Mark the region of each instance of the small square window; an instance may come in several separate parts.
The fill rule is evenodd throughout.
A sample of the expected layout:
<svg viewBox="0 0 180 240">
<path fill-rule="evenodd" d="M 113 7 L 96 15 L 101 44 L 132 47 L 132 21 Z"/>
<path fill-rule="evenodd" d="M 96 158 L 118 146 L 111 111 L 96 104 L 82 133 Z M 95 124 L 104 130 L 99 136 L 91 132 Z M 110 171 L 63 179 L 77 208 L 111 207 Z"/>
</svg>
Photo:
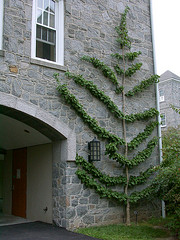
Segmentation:
<svg viewBox="0 0 180 240">
<path fill-rule="evenodd" d="M 164 101 L 164 90 L 163 89 L 159 89 L 159 101 L 162 102 Z"/>
<path fill-rule="evenodd" d="M 166 127 L 166 117 L 165 113 L 162 113 L 161 116 L 161 127 Z"/>
</svg>

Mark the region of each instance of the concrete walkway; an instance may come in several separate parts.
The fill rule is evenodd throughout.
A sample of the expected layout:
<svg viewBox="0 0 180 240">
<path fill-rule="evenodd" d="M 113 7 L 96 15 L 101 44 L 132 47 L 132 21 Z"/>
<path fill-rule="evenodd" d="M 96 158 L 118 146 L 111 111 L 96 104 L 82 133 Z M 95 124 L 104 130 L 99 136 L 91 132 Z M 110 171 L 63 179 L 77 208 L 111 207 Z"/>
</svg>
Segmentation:
<svg viewBox="0 0 180 240">
<path fill-rule="evenodd" d="M 54 226 L 50 224 L 39 222 L 32 222 L 30 223 L 26 223 L 11 225 L 5 226 L 1 226 L 0 229 L 0 239 L 3 240 L 98 240 L 95 238 L 90 237 L 80 234 L 71 232 L 66 230 L 66 229 L 55 226 Z"/>
<path fill-rule="evenodd" d="M 7 225 L 11 225 L 23 223 L 33 222 L 35 221 L 30 221 L 30 220 L 15 216 L 6 214 L 0 213 L 0 227 L 3 226 Z"/>
</svg>

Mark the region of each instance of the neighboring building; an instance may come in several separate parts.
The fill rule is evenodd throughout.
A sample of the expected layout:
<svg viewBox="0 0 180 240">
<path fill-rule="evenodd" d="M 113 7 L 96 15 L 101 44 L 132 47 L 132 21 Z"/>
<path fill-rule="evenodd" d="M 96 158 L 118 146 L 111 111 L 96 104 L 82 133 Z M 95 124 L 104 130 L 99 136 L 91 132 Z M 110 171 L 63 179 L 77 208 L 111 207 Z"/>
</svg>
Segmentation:
<svg viewBox="0 0 180 240">
<path fill-rule="evenodd" d="M 171 107 L 172 104 L 175 108 L 180 108 L 180 77 L 176 75 L 170 71 L 167 71 L 160 76 L 159 89 L 159 100 L 160 104 L 161 122 L 161 128 L 163 131 L 168 129 L 166 128 L 171 127 L 177 127 L 180 123 L 180 115 L 174 111 Z"/>
<path fill-rule="evenodd" d="M 104 1 L 74 0 L 59 1 L 49 0 L 0 0 L 0 25 L 0 154 L 0 171 L 4 175 L 0 179 L 0 196 L 4 213 L 56 224 L 69 229 L 86 226 L 123 222 L 123 207 L 117 205 L 106 199 L 102 199 L 92 190 L 85 188 L 75 173 L 77 168 L 75 162 L 76 151 L 88 160 L 88 142 L 94 138 L 94 134 L 83 122 L 70 106 L 63 101 L 56 89 L 57 83 L 53 77 L 53 73 L 59 73 L 62 83 L 67 83 L 70 90 L 84 106 L 89 115 L 96 118 L 101 126 L 122 137 L 122 130 L 121 123 L 111 116 L 106 108 L 79 86 L 74 84 L 73 80 L 68 80 L 63 74 L 68 70 L 75 73 L 79 73 L 92 80 L 121 107 L 121 101 L 115 93 L 111 91 L 113 87 L 101 73 L 86 63 L 81 61 L 80 57 L 84 55 L 91 55 L 103 60 L 113 68 L 111 54 L 119 50 L 116 40 L 115 26 L 119 25 L 122 13 L 127 5 L 127 1 L 108 0 Z M 132 0 L 128 2 L 131 11 L 128 15 L 128 24 L 129 34 L 132 39 L 132 49 L 143 52 L 139 59 L 143 64 L 142 68 L 131 81 L 127 81 L 127 88 L 130 89 L 137 84 L 137 79 L 142 80 L 154 74 L 153 67 L 153 54 L 150 19 L 150 1 L 138 0 Z M 156 106 L 155 88 L 148 88 L 145 93 L 136 97 L 136 101 L 129 100 L 126 114 L 140 112 Z M 112 175 L 117 176 L 121 171 L 114 160 L 112 167 L 104 153 L 104 143 L 102 143 L 102 159 L 97 165 Z M 128 125 L 127 134 L 128 142 L 144 128 L 146 121 Z M 134 169 L 135 174 L 159 162 L 158 146 L 154 151 L 147 163 L 142 163 L 139 168 Z M 152 213 L 152 207 L 147 214 L 148 209 L 142 207 L 138 216 Z M 157 128 L 152 134 L 157 137 Z"/>
</svg>

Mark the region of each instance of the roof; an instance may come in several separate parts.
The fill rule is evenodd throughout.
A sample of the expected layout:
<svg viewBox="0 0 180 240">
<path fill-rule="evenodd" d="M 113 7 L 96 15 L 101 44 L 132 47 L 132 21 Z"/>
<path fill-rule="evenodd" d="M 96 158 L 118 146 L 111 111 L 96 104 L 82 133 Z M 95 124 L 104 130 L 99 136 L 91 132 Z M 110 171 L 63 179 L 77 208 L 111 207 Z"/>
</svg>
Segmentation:
<svg viewBox="0 0 180 240">
<path fill-rule="evenodd" d="M 180 80 L 180 77 L 168 70 L 161 75 L 159 81 L 160 79 L 160 82 L 165 80 L 172 79 Z"/>
</svg>

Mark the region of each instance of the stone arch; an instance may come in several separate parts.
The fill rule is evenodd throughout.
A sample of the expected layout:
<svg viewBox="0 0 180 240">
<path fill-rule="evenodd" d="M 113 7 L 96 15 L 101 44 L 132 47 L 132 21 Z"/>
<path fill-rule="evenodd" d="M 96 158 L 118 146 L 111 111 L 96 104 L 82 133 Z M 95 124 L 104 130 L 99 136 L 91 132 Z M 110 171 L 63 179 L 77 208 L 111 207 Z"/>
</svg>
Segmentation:
<svg viewBox="0 0 180 240">
<path fill-rule="evenodd" d="M 53 141 L 62 141 L 64 146 L 66 150 L 66 156 L 64 155 L 62 156 L 64 160 L 75 160 L 76 152 L 76 137 L 74 132 L 64 123 L 49 113 L 35 105 L 27 102 L 14 96 L 3 93 L 0 92 L 0 113 L 7 115 L 20 121 L 25 123 L 30 126 L 34 128 L 49 138 Z"/>
<path fill-rule="evenodd" d="M 66 203 L 62 199 L 66 198 L 66 191 L 63 189 L 66 189 L 65 183 L 62 184 L 62 179 L 65 179 L 66 175 L 66 161 L 75 161 L 76 151 L 76 136 L 74 132 L 64 123 L 49 113 L 41 109 L 37 106 L 33 104 L 27 102 L 14 96 L 0 92 L 0 114 L 8 116 L 26 124 L 35 129 L 47 137 L 52 141 L 52 203 L 52 222 L 56 223 L 57 225 L 66 227 L 66 220 L 59 218 L 61 212 L 66 212 Z"/>
</svg>

